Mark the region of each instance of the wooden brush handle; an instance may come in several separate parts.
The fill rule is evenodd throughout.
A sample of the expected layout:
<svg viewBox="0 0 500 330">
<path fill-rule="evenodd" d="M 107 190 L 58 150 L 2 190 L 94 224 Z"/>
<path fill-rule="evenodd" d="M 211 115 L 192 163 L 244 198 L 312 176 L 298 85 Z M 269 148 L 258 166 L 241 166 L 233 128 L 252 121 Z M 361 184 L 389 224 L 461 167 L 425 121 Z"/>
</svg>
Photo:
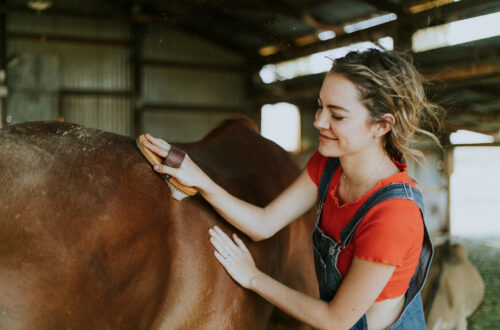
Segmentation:
<svg viewBox="0 0 500 330">
<path fill-rule="evenodd" d="M 162 159 L 157 155 L 145 147 L 144 148 L 143 142 L 147 140 L 145 136 L 141 134 L 137 140 L 137 144 L 141 152 L 144 156 L 153 166 L 162 164 Z"/>
<path fill-rule="evenodd" d="M 141 152 L 151 165 L 162 165 L 163 163 L 162 158 L 157 155 L 145 147 L 144 148 L 143 142 L 148 140 L 144 135 L 140 135 L 137 140 L 137 144 Z M 190 196 L 195 195 L 198 191 L 196 188 L 187 186 L 180 183 L 173 177 L 169 176 L 168 181 L 181 191 Z"/>
<path fill-rule="evenodd" d="M 180 190 L 186 194 L 190 196 L 195 195 L 198 191 L 196 188 L 184 185 L 178 182 L 175 178 L 170 176 L 168 180 L 169 182 L 175 186 Z"/>
</svg>

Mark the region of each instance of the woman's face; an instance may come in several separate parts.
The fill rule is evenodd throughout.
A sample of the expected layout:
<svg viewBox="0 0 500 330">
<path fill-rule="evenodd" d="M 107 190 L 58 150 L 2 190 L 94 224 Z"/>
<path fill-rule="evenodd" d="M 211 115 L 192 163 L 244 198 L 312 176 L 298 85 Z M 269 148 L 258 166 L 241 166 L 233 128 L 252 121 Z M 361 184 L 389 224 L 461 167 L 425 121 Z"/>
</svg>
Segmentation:
<svg viewBox="0 0 500 330">
<path fill-rule="evenodd" d="M 318 107 L 315 118 L 314 127 L 318 129 L 320 134 L 318 151 L 324 156 L 329 157 L 339 157 L 356 154 L 368 148 L 375 146 L 375 125 L 370 124 L 369 112 L 359 99 L 356 87 L 353 83 L 342 75 L 329 73 L 326 77 L 321 88 L 318 100 Z"/>
</svg>

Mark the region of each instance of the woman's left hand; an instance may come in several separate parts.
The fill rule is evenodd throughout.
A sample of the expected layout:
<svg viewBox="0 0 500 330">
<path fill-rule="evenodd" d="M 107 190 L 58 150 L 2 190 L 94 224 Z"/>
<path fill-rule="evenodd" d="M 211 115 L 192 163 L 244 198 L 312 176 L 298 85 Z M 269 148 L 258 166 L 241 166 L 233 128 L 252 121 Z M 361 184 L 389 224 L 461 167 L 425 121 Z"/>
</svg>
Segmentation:
<svg viewBox="0 0 500 330">
<path fill-rule="evenodd" d="M 245 288 L 250 289 L 251 279 L 257 276 L 260 272 L 255 265 L 254 261 L 249 251 L 241 239 L 235 234 L 233 234 L 234 243 L 222 230 L 215 225 L 213 228 L 209 229 L 210 241 L 215 248 L 214 254 L 219 261 L 233 279 Z"/>
</svg>

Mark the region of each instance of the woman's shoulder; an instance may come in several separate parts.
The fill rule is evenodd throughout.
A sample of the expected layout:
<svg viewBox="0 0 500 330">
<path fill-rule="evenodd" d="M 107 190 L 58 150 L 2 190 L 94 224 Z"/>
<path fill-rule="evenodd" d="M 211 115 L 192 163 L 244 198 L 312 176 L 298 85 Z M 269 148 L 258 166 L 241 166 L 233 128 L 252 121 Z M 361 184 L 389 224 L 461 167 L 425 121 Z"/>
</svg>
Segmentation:
<svg viewBox="0 0 500 330">
<path fill-rule="evenodd" d="M 357 238 L 356 246 L 379 246 L 381 249 L 380 253 L 383 254 L 385 249 L 389 249 L 389 247 L 398 247 L 405 251 L 407 249 L 403 247 L 420 246 L 424 231 L 424 225 L 423 218 L 418 205 L 411 200 L 394 198 L 387 200 L 377 204 L 368 211 L 365 217 L 356 230 Z"/>
<path fill-rule="evenodd" d="M 381 180 L 377 186 L 377 189 L 381 188 L 381 187 L 396 183 L 407 183 L 411 186 L 415 188 L 416 187 L 415 180 L 410 177 L 407 170 L 407 165 L 394 159 L 391 159 L 396 166 L 399 170 L 398 172 L 392 175 Z"/>
</svg>

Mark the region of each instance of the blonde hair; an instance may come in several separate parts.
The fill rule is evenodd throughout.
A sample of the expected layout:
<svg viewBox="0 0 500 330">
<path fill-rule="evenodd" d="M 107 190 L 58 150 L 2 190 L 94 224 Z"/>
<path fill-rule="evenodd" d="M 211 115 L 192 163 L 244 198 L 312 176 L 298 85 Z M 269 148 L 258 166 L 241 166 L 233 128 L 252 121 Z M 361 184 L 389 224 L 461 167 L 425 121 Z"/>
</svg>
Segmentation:
<svg viewBox="0 0 500 330">
<path fill-rule="evenodd" d="M 373 122 L 384 121 L 382 115 L 389 113 L 395 117 L 395 122 L 391 129 L 383 138 L 383 143 L 389 155 L 399 161 L 405 162 L 408 156 L 414 159 L 419 163 L 419 159 L 426 161 L 422 151 L 411 148 L 410 144 L 414 139 L 415 134 L 420 134 L 430 137 L 440 147 L 439 139 L 432 133 L 421 126 L 440 129 L 442 108 L 427 99 L 419 74 L 413 65 L 411 57 L 391 51 L 383 52 L 373 49 L 361 52 L 350 52 L 345 57 L 334 60 L 330 73 L 339 74 L 347 78 L 357 86 L 360 101 L 366 106 Z"/>
</svg>

